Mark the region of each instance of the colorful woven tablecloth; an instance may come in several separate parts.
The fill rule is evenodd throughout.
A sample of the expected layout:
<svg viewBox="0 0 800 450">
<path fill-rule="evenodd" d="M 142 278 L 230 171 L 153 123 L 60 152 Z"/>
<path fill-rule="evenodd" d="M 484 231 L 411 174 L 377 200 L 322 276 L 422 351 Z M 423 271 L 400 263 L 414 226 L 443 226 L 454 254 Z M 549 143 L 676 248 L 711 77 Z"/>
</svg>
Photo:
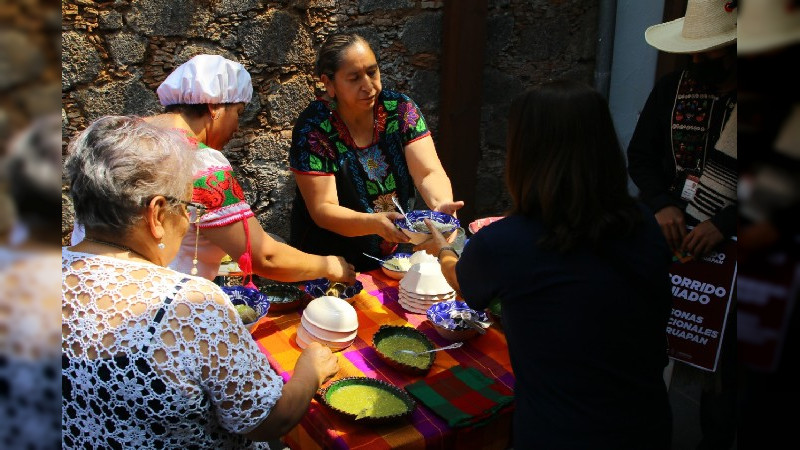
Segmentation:
<svg viewBox="0 0 800 450">
<path fill-rule="evenodd" d="M 444 449 L 505 449 L 510 446 L 511 426 L 511 411 L 507 408 L 500 411 L 495 419 L 480 427 L 452 428 L 442 418 L 419 402 L 410 419 L 391 424 L 376 426 L 360 425 L 343 418 L 313 399 L 309 410 L 299 425 L 282 438 L 288 446 L 295 450 L 328 449 L 368 449 L 373 450 L 396 448 L 419 449 L 431 448 Z M 438 347 L 452 343 L 439 335 L 424 315 L 407 312 L 398 302 L 398 281 L 386 277 L 380 270 L 358 274 L 358 280 L 364 284 L 364 290 L 355 297 L 354 306 L 358 314 L 359 328 L 354 344 L 338 353 L 340 369 L 334 380 L 352 376 L 364 376 L 387 381 L 401 388 L 424 378 L 399 372 L 383 362 L 371 346 L 372 337 L 381 325 L 411 325 L 426 334 Z M 470 339 L 461 348 L 438 352 L 433 366 L 426 378 L 455 366 L 474 368 L 506 388 L 513 390 L 514 383 L 505 336 L 497 325 L 493 325 L 486 334 Z M 271 365 L 285 380 L 289 379 L 301 351 L 295 341 L 302 309 L 280 315 L 268 315 L 253 328 L 252 333 Z"/>
</svg>

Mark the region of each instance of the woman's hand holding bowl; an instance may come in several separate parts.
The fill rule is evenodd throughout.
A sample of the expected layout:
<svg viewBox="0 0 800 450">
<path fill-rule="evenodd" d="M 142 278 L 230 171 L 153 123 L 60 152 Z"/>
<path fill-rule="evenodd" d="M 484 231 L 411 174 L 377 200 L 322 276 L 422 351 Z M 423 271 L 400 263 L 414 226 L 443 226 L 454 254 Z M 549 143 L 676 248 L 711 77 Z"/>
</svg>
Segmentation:
<svg viewBox="0 0 800 450">
<path fill-rule="evenodd" d="M 453 232 L 446 238 L 437 228 L 430 219 L 423 219 L 431 234 L 431 237 L 422 243 L 413 247 L 413 251 L 418 251 L 423 250 L 430 254 L 437 256 L 441 248 L 445 246 L 451 246 L 458 234 L 457 232 Z"/>
<path fill-rule="evenodd" d="M 394 225 L 394 221 L 397 219 L 402 219 L 403 215 L 398 212 L 378 212 L 372 214 L 376 221 L 378 229 L 375 234 L 379 235 L 388 242 L 404 243 L 409 241 L 409 237 Z"/>
<path fill-rule="evenodd" d="M 464 201 L 455 201 L 453 202 L 446 202 L 439 205 L 432 210 L 448 214 L 457 217 L 456 212 L 464 206 Z"/>
</svg>

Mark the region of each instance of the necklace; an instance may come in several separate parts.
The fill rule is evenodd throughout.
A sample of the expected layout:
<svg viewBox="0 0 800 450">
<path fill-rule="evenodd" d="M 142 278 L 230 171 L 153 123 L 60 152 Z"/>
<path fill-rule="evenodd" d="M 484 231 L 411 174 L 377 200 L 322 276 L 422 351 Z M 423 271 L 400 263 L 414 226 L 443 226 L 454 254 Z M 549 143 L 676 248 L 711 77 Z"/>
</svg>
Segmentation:
<svg viewBox="0 0 800 450">
<path fill-rule="evenodd" d="M 84 240 L 87 241 L 112 247 L 122 250 L 127 251 L 145 260 L 152 263 L 149 258 L 146 257 L 141 253 L 134 250 L 129 247 L 119 244 L 107 241 L 92 238 L 88 237 L 84 237 Z"/>
</svg>

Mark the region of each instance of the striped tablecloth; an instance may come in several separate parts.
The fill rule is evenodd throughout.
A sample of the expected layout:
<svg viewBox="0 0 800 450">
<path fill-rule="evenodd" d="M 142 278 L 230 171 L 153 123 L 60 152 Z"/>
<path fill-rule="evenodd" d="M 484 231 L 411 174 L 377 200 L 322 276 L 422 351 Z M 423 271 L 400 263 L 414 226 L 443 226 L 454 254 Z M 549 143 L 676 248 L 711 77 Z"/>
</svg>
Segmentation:
<svg viewBox="0 0 800 450">
<path fill-rule="evenodd" d="M 419 449 L 430 448 L 504 449 L 510 447 L 511 413 L 506 411 L 485 426 L 474 428 L 451 428 L 439 417 L 419 402 L 410 420 L 379 426 L 359 425 L 344 419 L 313 399 L 309 410 L 299 425 L 282 438 L 291 449 L 348 449 L 368 448 L 372 450 L 395 448 Z M 407 312 L 398 303 L 398 282 L 385 276 L 379 269 L 357 275 L 365 289 L 355 297 L 354 306 L 358 314 L 359 326 L 357 337 L 352 346 L 338 353 L 340 370 L 333 380 L 351 376 L 364 376 L 384 380 L 402 388 L 408 384 L 421 379 L 395 370 L 381 361 L 371 345 L 372 337 L 381 325 L 411 325 L 423 332 L 439 347 L 452 343 L 441 337 L 423 315 Z M 439 352 L 427 377 L 457 365 L 474 368 L 513 390 L 514 382 L 504 334 L 494 324 L 485 334 L 467 341 L 461 348 Z M 270 315 L 257 324 L 251 332 L 273 367 L 285 380 L 289 379 L 301 351 L 295 342 L 296 330 L 300 323 L 301 310 L 279 315 Z"/>
</svg>

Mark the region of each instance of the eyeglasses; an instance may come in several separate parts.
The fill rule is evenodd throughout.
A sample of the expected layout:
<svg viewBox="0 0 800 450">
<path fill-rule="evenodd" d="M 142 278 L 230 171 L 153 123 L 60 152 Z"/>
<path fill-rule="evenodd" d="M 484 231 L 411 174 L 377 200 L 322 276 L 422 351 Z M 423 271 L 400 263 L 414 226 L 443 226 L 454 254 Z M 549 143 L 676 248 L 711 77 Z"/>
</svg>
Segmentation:
<svg viewBox="0 0 800 450">
<path fill-rule="evenodd" d="M 204 205 L 192 202 L 186 201 L 173 197 L 164 195 L 163 197 L 170 202 L 175 203 L 179 203 L 184 205 L 184 209 L 189 219 L 190 223 L 198 223 L 200 218 L 205 214 L 207 210 Z M 142 202 L 142 206 L 146 206 L 154 197 L 150 197 Z"/>
<path fill-rule="evenodd" d="M 185 201 L 183 200 L 168 196 L 165 196 L 166 199 L 172 202 L 183 204 L 186 212 L 189 218 L 190 223 L 198 223 L 201 216 L 205 214 L 206 210 L 205 206 L 197 203 Z"/>
</svg>

